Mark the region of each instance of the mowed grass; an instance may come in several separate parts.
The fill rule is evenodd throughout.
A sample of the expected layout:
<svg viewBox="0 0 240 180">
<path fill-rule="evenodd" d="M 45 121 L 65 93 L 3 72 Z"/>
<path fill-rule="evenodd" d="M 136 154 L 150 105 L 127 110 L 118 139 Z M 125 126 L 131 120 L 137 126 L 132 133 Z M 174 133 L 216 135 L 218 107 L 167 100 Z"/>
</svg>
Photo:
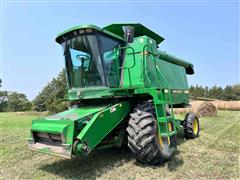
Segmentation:
<svg viewBox="0 0 240 180">
<path fill-rule="evenodd" d="M 240 126 L 239 122 L 240 118 L 240 112 L 235 111 L 220 111 L 216 117 L 204 118 L 200 119 L 201 129 L 200 138 L 193 140 L 185 140 L 182 133 L 179 134 L 178 141 L 178 148 L 177 152 L 173 158 L 162 166 L 147 166 L 136 162 L 128 148 L 113 148 L 92 152 L 87 158 L 81 159 L 76 159 L 68 160 L 44 154 L 29 151 L 27 148 L 27 140 L 32 119 L 37 118 L 36 114 L 28 113 L 21 114 L 17 113 L 0 113 L 1 123 L 1 140 L 0 144 L 1 152 L 1 159 L 0 163 L 1 175 L 1 179 L 93 179 L 183 179 L 240 179 L 239 154 Z"/>
</svg>

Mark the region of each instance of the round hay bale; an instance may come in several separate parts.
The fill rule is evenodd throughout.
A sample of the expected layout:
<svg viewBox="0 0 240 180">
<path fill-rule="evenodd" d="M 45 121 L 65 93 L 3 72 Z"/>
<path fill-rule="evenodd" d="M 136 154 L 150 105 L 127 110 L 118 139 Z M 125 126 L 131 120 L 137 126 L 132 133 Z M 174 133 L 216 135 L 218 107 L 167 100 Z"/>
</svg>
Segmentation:
<svg viewBox="0 0 240 180">
<path fill-rule="evenodd" d="M 212 103 L 208 101 L 193 101 L 189 104 L 191 104 L 190 112 L 192 112 L 196 114 L 197 114 L 198 117 L 212 116 L 216 116 L 217 114 L 217 110 L 216 106 Z"/>
<path fill-rule="evenodd" d="M 218 108 L 216 109 L 223 110 L 240 110 L 240 101 L 215 101 L 211 102 Z"/>
<path fill-rule="evenodd" d="M 193 112 L 193 113 L 197 114 L 198 117 L 212 116 L 216 116 L 217 114 L 217 109 L 215 105 L 209 101 L 191 101 L 190 104 L 191 106 L 187 108 L 174 108 L 174 113 L 179 114 L 185 114 L 189 112 Z"/>
</svg>

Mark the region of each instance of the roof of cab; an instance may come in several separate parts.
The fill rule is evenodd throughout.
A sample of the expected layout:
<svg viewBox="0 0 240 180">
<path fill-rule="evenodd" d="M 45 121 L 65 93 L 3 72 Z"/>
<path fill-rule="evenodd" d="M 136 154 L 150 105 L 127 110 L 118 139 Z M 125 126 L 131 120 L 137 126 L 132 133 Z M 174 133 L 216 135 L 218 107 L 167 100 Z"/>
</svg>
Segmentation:
<svg viewBox="0 0 240 180">
<path fill-rule="evenodd" d="M 160 43 L 165 39 L 159 35 L 146 27 L 139 23 L 120 23 L 118 24 L 112 24 L 104 27 L 103 29 L 107 30 L 117 35 L 122 36 L 123 36 L 123 27 L 125 26 L 129 26 L 134 27 L 135 33 L 134 37 L 143 36 L 145 35 L 155 40 L 158 45 Z"/>
<path fill-rule="evenodd" d="M 102 29 L 99 27 L 95 25 L 89 24 L 87 25 L 81 25 L 72 27 L 58 34 L 56 38 L 55 37 L 56 42 L 60 43 L 58 42 L 60 42 L 60 38 L 66 34 L 67 34 L 74 31 L 81 29 L 88 29 L 86 28 L 94 29 L 98 31 L 100 31 L 110 35 L 113 36 L 118 39 L 123 40 L 123 38 L 122 37 L 111 32 L 107 30 L 103 29 Z"/>
<path fill-rule="evenodd" d="M 123 40 L 124 38 L 123 26 L 129 26 L 134 27 L 135 31 L 135 37 L 146 35 L 155 40 L 157 44 L 158 44 L 164 40 L 164 38 L 152 31 L 146 27 L 139 23 L 120 23 L 118 24 L 111 24 L 102 28 L 99 27 L 91 24 L 87 25 L 83 25 L 75 26 L 64 31 L 58 34 L 56 38 L 56 42 L 60 43 L 60 37 L 71 32 L 81 29 L 89 28 L 94 29 L 98 31 L 101 31 L 114 37 L 118 39 Z"/>
</svg>

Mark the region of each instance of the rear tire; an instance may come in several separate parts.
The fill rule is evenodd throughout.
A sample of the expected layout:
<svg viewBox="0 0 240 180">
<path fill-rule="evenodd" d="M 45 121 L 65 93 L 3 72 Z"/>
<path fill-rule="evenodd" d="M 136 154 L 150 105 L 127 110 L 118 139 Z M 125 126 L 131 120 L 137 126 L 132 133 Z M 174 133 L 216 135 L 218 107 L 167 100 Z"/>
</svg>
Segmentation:
<svg viewBox="0 0 240 180">
<path fill-rule="evenodd" d="M 150 103 L 145 103 L 138 106 L 130 116 L 130 118 L 127 129 L 128 135 L 128 146 L 132 152 L 135 158 L 140 162 L 152 165 L 161 164 L 165 161 L 171 158 L 173 154 L 176 149 L 176 137 L 174 136 L 170 138 L 163 138 L 159 135 L 158 130 L 157 122 L 154 114 L 153 109 Z M 169 142 L 171 145 L 170 147 Z M 148 110 L 147 111 L 142 110 Z"/>
<path fill-rule="evenodd" d="M 200 128 L 199 121 L 199 120 L 196 114 L 192 113 L 187 113 L 183 122 L 184 130 L 184 134 L 187 139 L 193 139 L 199 137 Z"/>
</svg>

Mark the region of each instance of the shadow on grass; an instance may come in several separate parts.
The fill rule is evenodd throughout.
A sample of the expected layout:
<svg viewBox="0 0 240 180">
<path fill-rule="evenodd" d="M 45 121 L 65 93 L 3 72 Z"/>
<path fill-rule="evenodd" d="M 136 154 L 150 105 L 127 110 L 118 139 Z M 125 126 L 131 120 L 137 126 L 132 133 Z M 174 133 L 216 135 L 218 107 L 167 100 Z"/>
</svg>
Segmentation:
<svg viewBox="0 0 240 180">
<path fill-rule="evenodd" d="M 166 162 L 165 165 L 166 167 L 167 165 L 168 170 L 172 172 L 173 171 L 175 171 L 184 164 L 184 162 L 182 158 L 179 158 L 178 154 L 181 153 L 177 150 L 173 157 L 172 156 L 171 160 Z"/>
<path fill-rule="evenodd" d="M 184 164 L 183 158 L 178 155 L 182 152 L 178 151 L 180 150 L 176 150 L 176 151 L 171 159 L 165 162 L 164 164 L 160 165 L 154 165 L 150 166 L 153 170 L 154 169 L 158 169 L 164 166 L 167 166 L 167 168 L 170 172 L 175 171 Z M 186 140 L 184 136 L 183 130 L 180 129 L 179 133 L 177 135 L 177 146 L 178 146 L 184 143 L 185 141 L 186 143 Z M 143 167 L 149 167 L 149 166 L 148 164 L 143 164 L 140 162 L 136 161 L 135 164 L 137 166 L 145 168 Z"/>
<path fill-rule="evenodd" d="M 100 176 L 104 173 L 117 167 L 121 166 L 125 163 L 132 160 L 132 158 L 130 150 L 126 147 L 121 147 L 123 148 L 112 148 L 103 150 L 99 150 L 91 153 L 88 157 L 80 159 L 81 158 L 77 158 L 69 160 L 60 160 L 55 162 L 51 164 L 45 164 L 39 167 L 40 169 L 64 178 L 71 179 L 79 179 L 79 178 L 83 179 L 88 178 L 95 179 Z"/>
<path fill-rule="evenodd" d="M 171 159 L 167 161 L 163 164 L 161 165 L 154 165 L 150 166 L 153 170 L 154 169 L 158 169 L 162 167 L 167 166 L 167 168 L 170 172 L 175 171 L 184 164 L 184 161 L 182 160 L 183 159 L 178 157 L 179 151 L 177 150 Z M 143 164 L 140 162 L 136 161 L 135 165 L 139 166 L 140 167 L 149 167 L 149 166 L 148 164 Z"/>
<path fill-rule="evenodd" d="M 67 179 L 79 179 L 79 178 L 83 179 L 87 178 L 88 179 L 95 179 L 108 171 L 121 166 L 125 163 L 134 160 L 136 166 L 145 167 L 149 167 L 149 165 L 143 164 L 135 161 L 128 147 L 123 147 L 121 148 L 112 148 L 94 151 L 95 152 L 90 153 L 88 157 L 84 158 L 77 158 L 70 160 L 59 160 L 51 164 L 45 164 L 39 167 L 41 171 L 42 170 L 55 175 L 60 176 Z M 167 166 L 169 171 L 175 171 L 184 163 L 182 159 L 179 155 L 180 152 L 177 150 L 173 157 L 169 161 L 165 162 L 162 166 Z M 185 142 L 184 136 L 179 133 L 177 140 L 177 146 Z M 150 166 L 154 169 L 161 168 L 161 164 L 156 166 Z"/>
</svg>

